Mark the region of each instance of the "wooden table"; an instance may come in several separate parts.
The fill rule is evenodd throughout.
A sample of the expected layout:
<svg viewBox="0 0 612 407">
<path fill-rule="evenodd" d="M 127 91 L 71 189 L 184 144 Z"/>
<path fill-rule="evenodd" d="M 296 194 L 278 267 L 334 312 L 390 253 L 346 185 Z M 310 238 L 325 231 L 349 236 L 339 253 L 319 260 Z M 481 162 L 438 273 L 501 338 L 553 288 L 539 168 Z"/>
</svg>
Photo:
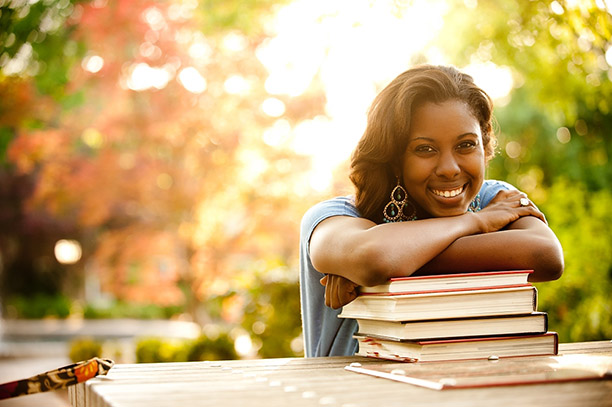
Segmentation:
<svg viewBox="0 0 612 407">
<path fill-rule="evenodd" d="M 297 358 L 152 364 L 124 364 L 113 367 L 106 377 L 99 377 L 73 387 L 69 390 L 70 402 L 74 407 L 197 406 L 333 406 L 346 407 L 369 406 L 487 406 L 548 406 L 563 407 L 612 406 L 612 380 L 604 380 L 447 390 L 438 391 L 348 371 L 343 367 L 358 361 L 365 367 L 380 361 L 358 357 L 332 357 L 328 358 Z M 584 354 L 612 356 L 612 343 L 608 341 L 560 344 L 559 356 Z M 435 362 L 443 369 L 447 362 Z M 485 364 L 489 361 L 476 361 Z"/>
</svg>

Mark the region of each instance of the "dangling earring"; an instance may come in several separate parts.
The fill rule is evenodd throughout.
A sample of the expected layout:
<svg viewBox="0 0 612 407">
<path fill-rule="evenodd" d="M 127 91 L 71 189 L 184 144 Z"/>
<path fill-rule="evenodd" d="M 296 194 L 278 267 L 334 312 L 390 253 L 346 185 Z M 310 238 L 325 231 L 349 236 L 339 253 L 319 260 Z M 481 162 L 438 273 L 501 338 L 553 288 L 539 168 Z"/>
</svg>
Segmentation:
<svg viewBox="0 0 612 407">
<path fill-rule="evenodd" d="M 473 201 L 470 204 L 467 210 L 469 212 L 477 212 L 481 210 L 481 203 L 480 194 L 477 194 Z"/>
<path fill-rule="evenodd" d="M 416 209 L 412 202 L 410 200 L 406 199 L 406 201 L 403 206 L 401 211 L 402 217 L 402 221 L 413 221 L 417 219 L 416 213 Z"/>
<path fill-rule="evenodd" d="M 398 177 L 398 183 L 391 193 L 391 200 L 385 207 L 383 211 L 383 218 L 384 222 L 389 223 L 416 219 L 416 210 L 412 203 L 408 199 L 408 195 L 405 189 L 401 186 Z"/>
</svg>

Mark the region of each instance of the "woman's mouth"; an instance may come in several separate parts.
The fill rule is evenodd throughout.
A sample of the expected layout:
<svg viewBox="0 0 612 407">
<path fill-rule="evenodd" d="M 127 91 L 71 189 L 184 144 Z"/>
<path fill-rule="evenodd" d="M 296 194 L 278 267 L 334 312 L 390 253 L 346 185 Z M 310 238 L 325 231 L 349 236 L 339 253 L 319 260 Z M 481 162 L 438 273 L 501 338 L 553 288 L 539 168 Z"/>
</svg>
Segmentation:
<svg viewBox="0 0 612 407">
<path fill-rule="evenodd" d="M 430 189 L 432 193 L 438 196 L 445 198 L 450 198 L 455 197 L 461 194 L 464 190 L 465 186 L 464 185 L 460 186 L 460 187 L 452 189 Z"/>
</svg>

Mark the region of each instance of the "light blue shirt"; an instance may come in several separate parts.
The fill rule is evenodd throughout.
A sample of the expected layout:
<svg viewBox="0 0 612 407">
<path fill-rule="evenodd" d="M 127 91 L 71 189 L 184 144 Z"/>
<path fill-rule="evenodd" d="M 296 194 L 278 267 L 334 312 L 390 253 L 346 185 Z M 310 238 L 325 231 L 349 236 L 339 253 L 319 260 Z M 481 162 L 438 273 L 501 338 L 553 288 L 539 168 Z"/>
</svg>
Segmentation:
<svg viewBox="0 0 612 407">
<path fill-rule="evenodd" d="M 320 284 L 320 280 L 324 275 L 315 269 L 311 262 L 309 250 L 309 242 L 313 231 L 320 222 L 332 216 L 342 216 L 361 217 L 351 197 L 337 197 L 317 204 L 308 210 L 302 219 L 300 237 L 300 288 L 302 323 L 306 357 L 323 356 L 350 356 L 356 353 L 358 345 L 353 336 L 357 329 L 357 321 L 353 319 L 337 318 L 342 309 L 335 310 L 325 305 L 325 287 Z M 477 211 L 487 206 L 500 190 L 512 190 L 517 189 L 506 182 L 493 180 L 485 180 L 478 195 L 480 200 Z"/>
</svg>

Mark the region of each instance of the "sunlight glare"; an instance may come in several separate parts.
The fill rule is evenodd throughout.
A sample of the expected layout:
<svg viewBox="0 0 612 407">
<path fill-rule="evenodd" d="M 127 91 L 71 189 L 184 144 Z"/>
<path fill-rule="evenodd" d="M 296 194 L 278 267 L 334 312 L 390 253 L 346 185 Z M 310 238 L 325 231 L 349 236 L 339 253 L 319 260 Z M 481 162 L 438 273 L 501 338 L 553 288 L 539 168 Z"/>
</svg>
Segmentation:
<svg viewBox="0 0 612 407">
<path fill-rule="evenodd" d="M 332 172 L 341 163 L 346 160 L 365 129 L 367 109 L 375 96 L 391 79 L 408 68 L 414 55 L 423 51 L 442 27 L 444 14 L 448 8 L 443 0 L 416 0 L 405 5 L 392 0 L 374 2 L 363 0 L 329 2 L 325 0 L 296 0 L 279 10 L 272 26 L 275 35 L 257 48 L 257 56 L 270 73 L 265 83 L 265 90 L 272 95 L 302 95 L 315 81 L 320 81 L 326 96 L 325 115 L 296 124 L 293 133 L 293 148 L 296 153 L 313 156 L 311 185 L 318 190 L 323 190 L 330 185 Z M 268 133 L 267 143 L 275 144 L 272 133 Z"/>
<path fill-rule="evenodd" d="M 91 73 L 97 73 L 103 68 L 104 64 L 104 59 L 97 55 L 91 55 L 84 58 L 81 65 L 83 69 Z"/>
<path fill-rule="evenodd" d="M 154 7 L 150 7 L 143 12 L 143 18 L 150 27 L 155 31 L 159 31 L 167 27 L 166 22 L 162 13 L 158 8 Z"/>
<path fill-rule="evenodd" d="M 323 5 L 320 0 L 315 0 L 310 3 L 300 0 L 286 6 L 279 11 L 274 23 L 277 35 L 265 41 L 256 51 L 256 55 L 271 73 L 265 83 L 265 90 L 271 94 L 286 94 L 292 96 L 298 96 L 306 91 L 323 60 L 325 56 L 325 40 L 324 33 L 317 29 L 317 18 L 320 10 Z M 309 35 L 303 35 L 306 31 Z"/>
<path fill-rule="evenodd" d="M 611 15 L 612 13 L 612 5 L 610 5 L 610 3 L 605 0 L 595 0 L 595 2 L 598 8 L 602 10 L 607 10 Z"/>
<path fill-rule="evenodd" d="M 198 40 L 189 46 L 188 52 L 191 58 L 197 61 L 206 62 L 211 56 L 213 52 L 212 48 L 209 44 L 202 40 Z"/>
<path fill-rule="evenodd" d="M 241 171 L 241 180 L 249 184 L 255 183 L 258 179 L 269 167 L 270 163 L 259 154 L 253 150 L 249 149 L 239 151 L 239 159 L 243 164 Z"/>
<path fill-rule="evenodd" d="M 514 86 L 512 71 L 509 67 L 502 66 L 498 66 L 491 62 L 470 64 L 462 70 L 472 76 L 477 85 L 481 87 L 493 100 L 497 106 L 505 106 L 509 101 L 509 95 Z"/>
<path fill-rule="evenodd" d="M 205 78 L 200 74 L 198 70 L 193 67 L 189 67 L 182 69 L 178 76 L 179 81 L 186 90 L 192 93 L 197 94 L 204 92 L 207 88 L 207 82 Z"/>
<path fill-rule="evenodd" d="M 184 0 L 177 4 L 171 4 L 168 8 L 168 17 L 172 20 L 178 20 L 182 19 L 186 20 L 192 18 L 194 9 L 197 9 L 198 4 L 198 0 Z"/>
<path fill-rule="evenodd" d="M 312 189 L 318 192 L 325 191 L 329 186 L 332 181 L 332 173 L 329 169 L 327 172 L 324 168 L 316 168 L 310 172 L 309 180 L 309 184 Z"/>
<path fill-rule="evenodd" d="M 278 117 L 282 116 L 285 112 L 286 108 L 284 103 L 280 100 L 276 98 L 267 98 L 262 104 L 261 108 L 265 114 L 271 117 Z"/>
<path fill-rule="evenodd" d="M 128 88 L 135 91 L 143 91 L 151 88 L 162 89 L 166 86 L 171 78 L 170 72 L 163 68 L 154 68 L 145 63 L 139 63 L 130 67 L 127 82 Z"/>
<path fill-rule="evenodd" d="M 233 32 L 224 36 L 221 44 L 222 48 L 226 51 L 233 52 L 240 52 L 245 50 L 248 44 L 248 43 L 245 37 L 235 32 Z"/>
<path fill-rule="evenodd" d="M 289 122 L 285 119 L 278 119 L 273 125 L 273 126 L 265 130 L 263 134 L 263 140 L 268 146 L 275 147 L 279 147 L 289 139 L 291 135 L 291 126 Z"/>
<path fill-rule="evenodd" d="M 227 93 L 235 95 L 244 95 L 249 93 L 251 89 L 251 84 L 243 76 L 239 75 L 232 75 L 226 79 L 224 83 L 224 88 Z"/>
<path fill-rule="evenodd" d="M 605 59 L 608 65 L 608 66 L 612 67 L 612 46 L 608 47 L 605 53 Z"/>
<path fill-rule="evenodd" d="M 551 2 L 550 7 L 551 11 L 555 14 L 558 15 L 562 15 L 565 11 L 563 7 L 559 2 L 555 0 L 556 1 Z"/>
<path fill-rule="evenodd" d="M 249 334 L 248 333 L 244 333 L 237 336 L 235 340 L 234 345 L 235 350 L 239 355 L 243 357 L 247 356 L 251 353 L 253 348 L 253 344 Z"/>
<path fill-rule="evenodd" d="M 330 131 L 331 126 L 329 118 L 322 116 L 318 116 L 313 119 L 300 122 L 294 129 L 293 150 L 299 154 L 316 156 L 321 153 L 318 147 L 327 141 L 333 139 L 333 135 Z"/>
</svg>

